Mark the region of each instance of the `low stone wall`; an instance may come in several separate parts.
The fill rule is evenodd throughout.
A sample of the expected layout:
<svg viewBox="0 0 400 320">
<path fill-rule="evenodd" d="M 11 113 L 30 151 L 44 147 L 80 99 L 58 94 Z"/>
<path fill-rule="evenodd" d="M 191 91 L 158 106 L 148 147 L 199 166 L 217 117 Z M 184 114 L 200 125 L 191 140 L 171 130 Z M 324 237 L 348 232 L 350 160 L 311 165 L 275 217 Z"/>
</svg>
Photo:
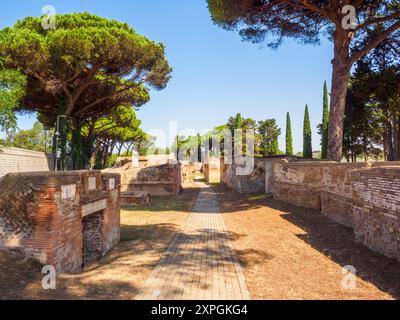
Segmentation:
<svg viewBox="0 0 400 320">
<path fill-rule="evenodd" d="M 271 156 L 273 157 L 254 158 L 254 168 L 250 175 L 237 175 L 238 171 L 236 170 L 242 167 L 233 161 L 229 164 L 222 162 L 221 169 L 221 178 L 222 182 L 239 193 L 257 194 L 260 193 L 272 193 L 273 175 L 273 167 L 274 163 L 285 159 L 289 161 L 297 161 L 302 160 L 302 158 L 281 156 Z"/>
<path fill-rule="evenodd" d="M 82 271 L 83 264 L 88 260 L 84 253 L 86 248 L 96 250 L 96 257 L 103 256 L 119 242 L 120 236 L 120 175 L 112 174 L 103 175 L 97 171 L 76 171 L 74 172 L 48 172 L 9 174 L 0 182 L 0 249 L 17 251 L 22 253 L 25 257 L 36 259 L 42 263 L 54 266 L 58 272 L 76 273 Z M 85 219 L 93 214 L 98 214 L 97 221 L 101 220 L 101 224 L 97 224 L 95 231 L 90 224 L 85 224 Z"/>
<path fill-rule="evenodd" d="M 266 163 L 272 160 L 264 158 L 254 158 L 254 169 L 250 175 L 237 175 L 237 169 L 241 167 L 234 162 L 234 160 L 232 164 L 227 164 L 223 163 L 222 178 L 222 182 L 234 190 L 239 193 L 264 193 L 266 189 Z"/>
<path fill-rule="evenodd" d="M 357 240 L 366 246 L 389 257 L 400 259 L 400 165 L 393 167 L 375 167 L 362 169 L 352 172 L 352 191 L 354 224 L 354 230 Z"/>
<path fill-rule="evenodd" d="M 23 149 L 13 148 L 3 148 L 0 152 L 0 178 L 4 176 L 9 173 L 27 172 L 42 171 L 49 171 L 53 170 L 54 166 L 52 157 L 44 153 L 27 150 Z"/>
<path fill-rule="evenodd" d="M 368 247 L 387 256 L 400 259 L 400 224 L 399 220 L 400 204 L 400 163 L 396 162 L 388 163 L 381 162 L 365 163 L 342 163 L 315 161 L 292 163 L 285 161 L 274 163 L 273 174 L 273 195 L 275 199 L 300 206 L 317 210 L 335 222 L 354 229 L 357 239 Z"/>
<path fill-rule="evenodd" d="M 137 191 L 147 191 L 152 196 L 160 196 L 169 195 L 176 196 L 180 193 L 181 187 L 181 169 L 180 164 L 161 164 L 163 165 L 148 166 L 137 168 L 130 168 L 126 170 L 114 171 L 121 174 L 121 190 L 130 192 Z"/>
<path fill-rule="evenodd" d="M 353 226 L 352 212 L 351 181 L 350 175 L 353 170 L 360 169 L 370 165 L 367 163 L 338 163 L 326 161 L 315 161 L 293 162 L 282 161 L 274 164 L 273 173 L 273 194 L 275 199 L 282 201 L 291 203 L 299 206 L 318 210 L 329 217 L 333 220 L 344 225 L 351 227 Z"/>
<path fill-rule="evenodd" d="M 352 172 L 360 169 L 372 167 L 378 167 L 388 165 L 388 163 L 379 162 L 369 163 L 341 163 L 325 161 L 313 161 L 291 162 L 283 160 L 274 164 L 273 171 L 273 194 L 275 199 L 282 201 L 287 202 L 303 207 L 314 209 L 320 211 L 334 221 L 349 227 L 354 227 L 352 204 Z M 390 163 L 392 167 L 399 163 Z"/>
</svg>

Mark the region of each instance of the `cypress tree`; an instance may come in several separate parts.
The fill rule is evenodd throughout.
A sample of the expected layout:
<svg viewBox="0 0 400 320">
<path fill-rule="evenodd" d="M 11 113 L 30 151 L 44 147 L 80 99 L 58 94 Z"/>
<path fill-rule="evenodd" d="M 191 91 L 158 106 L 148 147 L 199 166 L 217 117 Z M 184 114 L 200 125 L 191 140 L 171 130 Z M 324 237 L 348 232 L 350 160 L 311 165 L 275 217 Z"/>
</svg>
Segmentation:
<svg viewBox="0 0 400 320">
<path fill-rule="evenodd" d="M 236 117 L 236 128 L 234 129 L 241 129 L 243 126 L 243 121 L 242 117 L 240 113 L 238 113 Z"/>
<path fill-rule="evenodd" d="M 235 156 L 235 150 L 236 146 L 240 146 L 242 143 L 242 139 L 243 139 L 242 135 L 238 136 L 235 136 L 235 130 L 242 129 L 243 125 L 243 121 L 242 117 L 240 113 L 238 113 L 235 120 L 234 127 L 231 131 L 232 131 L 232 156 Z"/>
<path fill-rule="evenodd" d="M 303 138 L 303 157 L 308 158 L 312 158 L 312 136 L 310 120 L 308 108 L 306 104 L 304 117 Z"/>
<path fill-rule="evenodd" d="M 286 155 L 288 156 L 292 156 L 293 154 L 293 143 L 291 125 L 291 121 L 289 112 L 287 113 L 286 130 Z"/>
<path fill-rule="evenodd" d="M 198 159 L 197 159 L 199 163 L 202 161 L 202 139 L 200 134 L 197 134 L 197 145 Z"/>
<path fill-rule="evenodd" d="M 323 106 L 323 117 L 321 127 L 321 159 L 327 159 L 328 147 L 328 139 L 329 117 L 329 95 L 326 80 L 324 84 Z"/>
</svg>

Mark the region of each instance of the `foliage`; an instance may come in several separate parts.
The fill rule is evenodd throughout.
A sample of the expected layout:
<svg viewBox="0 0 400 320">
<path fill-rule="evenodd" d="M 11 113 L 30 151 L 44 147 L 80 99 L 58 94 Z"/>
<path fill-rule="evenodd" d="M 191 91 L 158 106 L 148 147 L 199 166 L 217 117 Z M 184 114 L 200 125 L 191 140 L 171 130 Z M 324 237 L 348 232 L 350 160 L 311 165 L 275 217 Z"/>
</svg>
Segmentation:
<svg viewBox="0 0 400 320">
<path fill-rule="evenodd" d="M 30 150 L 42 152 L 50 152 L 51 148 L 53 134 L 53 130 L 47 131 L 41 123 L 37 121 L 34 124 L 32 129 L 26 130 L 22 130 L 13 135 L 9 137 L 9 146 L 13 147 Z"/>
<path fill-rule="evenodd" d="M 287 113 L 286 126 L 286 155 L 291 156 L 293 155 L 293 142 L 291 125 L 291 121 L 289 112 Z"/>
<path fill-rule="evenodd" d="M 109 116 L 100 118 L 88 124 L 82 128 L 82 136 L 84 137 L 82 147 L 83 151 L 87 159 L 93 158 L 94 154 L 97 158 L 97 167 L 100 167 L 100 163 L 104 168 L 112 156 L 114 150 L 119 143 L 119 154 L 125 142 L 129 144 L 128 151 L 133 144 L 143 138 L 144 132 L 139 128 L 141 123 L 137 118 L 135 111 L 129 107 L 120 106 L 114 110 Z M 78 158 L 73 159 L 74 161 L 78 161 Z"/>
<path fill-rule="evenodd" d="M 321 159 L 327 159 L 328 151 L 328 140 L 329 118 L 329 94 L 326 81 L 325 81 L 324 85 L 323 100 L 323 117 L 322 122 L 319 126 L 319 133 L 321 136 Z"/>
<path fill-rule="evenodd" d="M 275 119 L 268 119 L 263 121 L 259 121 L 257 127 L 257 132 L 259 139 L 259 146 L 260 154 L 264 156 L 268 156 L 277 155 L 281 152 L 279 151 L 278 138 L 281 133 L 281 129 L 277 125 Z"/>
<path fill-rule="evenodd" d="M 348 81 L 352 66 L 384 41 L 393 35 L 398 36 L 400 32 L 400 4 L 398 0 L 360 1 L 345 2 L 341 1 L 317 1 L 307 0 L 303 1 L 271 0 L 258 1 L 240 0 L 207 0 L 212 19 L 218 25 L 228 30 L 238 30 L 244 40 L 259 43 L 266 41 L 271 48 L 278 48 L 285 38 L 293 38 L 304 44 L 319 44 L 322 36 L 328 37 L 334 43 L 334 54 L 332 76 L 332 81 L 328 152 L 328 157 L 333 160 L 341 161 L 342 156 L 343 117 L 345 110 L 345 102 L 343 98 L 346 94 Z M 348 22 L 348 12 L 344 6 L 348 4 L 352 5 L 355 10 L 355 25 Z"/>
<path fill-rule="evenodd" d="M 16 116 L 14 110 L 19 104 L 25 93 L 26 77 L 16 70 L 6 69 L 1 68 L 1 62 L 0 64 L 0 131 L 5 131 L 6 136 L 12 131 L 16 129 L 17 123 Z M 6 142 L 0 139 L 0 145 Z"/>
<path fill-rule="evenodd" d="M 312 153 L 312 134 L 308 107 L 306 104 L 304 117 L 303 134 L 303 156 L 306 158 L 312 158 L 313 154 Z"/>
<path fill-rule="evenodd" d="M 400 46 L 399 39 L 394 38 L 384 42 L 362 60 L 358 62 L 354 73 L 352 77 L 346 101 L 344 149 L 348 161 L 356 161 L 357 157 L 363 156 L 365 160 L 371 156 L 380 158 L 383 146 L 385 158 L 390 161 L 400 159 L 400 117 L 400 64 L 398 57 Z"/>
<path fill-rule="evenodd" d="M 81 140 L 79 134 L 82 128 L 89 122 L 93 124 L 100 118 L 108 117 L 117 106 L 130 106 L 139 107 L 150 100 L 149 89 L 153 88 L 159 90 L 165 88 L 170 78 L 171 69 L 165 57 L 165 49 L 163 44 L 153 42 L 137 33 L 126 24 L 113 20 L 109 20 L 87 13 L 56 15 L 57 28 L 45 30 L 41 27 L 42 17 L 28 17 L 18 22 L 11 28 L 6 28 L 0 31 L 0 54 L 5 68 L 19 70 L 27 79 L 26 93 L 24 99 L 18 105 L 18 110 L 38 111 L 40 122 L 49 127 L 54 127 L 58 115 L 67 115 L 66 121 L 62 120 L 60 128 L 62 152 L 65 158 L 68 137 L 72 137 L 71 143 L 72 157 L 82 166 L 86 166 L 85 157 L 79 160 Z"/>
</svg>

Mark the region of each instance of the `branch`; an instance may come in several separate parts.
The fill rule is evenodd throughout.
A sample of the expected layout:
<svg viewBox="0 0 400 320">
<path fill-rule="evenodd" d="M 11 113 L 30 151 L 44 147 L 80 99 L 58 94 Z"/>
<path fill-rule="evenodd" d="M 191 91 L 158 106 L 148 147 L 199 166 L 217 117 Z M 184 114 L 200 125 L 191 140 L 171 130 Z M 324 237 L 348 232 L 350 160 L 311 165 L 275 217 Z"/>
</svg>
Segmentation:
<svg viewBox="0 0 400 320">
<path fill-rule="evenodd" d="M 382 17 L 371 20 L 366 21 L 356 27 L 355 31 L 358 31 L 365 28 L 366 27 L 371 25 L 380 23 L 394 19 L 398 17 L 400 17 L 400 12 L 397 12 L 393 14 L 385 17 Z"/>
<path fill-rule="evenodd" d="M 305 9 L 319 14 L 325 18 L 329 20 L 334 22 L 334 15 L 335 11 L 325 10 L 311 3 L 307 0 L 300 0 L 296 1 L 290 0 L 271 0 L 271 2 L 266 4 L 264 4 L 252 11 L 256 12 L 261 13 L 268 10 L 277 5 L 282 4 L 299 9 L 305 10 L 303 9 Z"/>
<path fill-rule="evenodd" d="M 128 86 L 123 89 L 117 91 L 112 94 L 105 97 L 99 98 L 95 100 L 95 101 L 83 108 L 75 114 L 79 115 L 86 111 L 87 110 L 100 103 L 117 95 L 130 89 L 135 88 L 132 86 Z"/>
<path fill-rule="evenodd" d="M 351 59 L 350 57 L 350 62 L 353 64 L 362 58 L 372 50 L 380 44 L 395 31 L 400 28 L 400 21 L 399 21 L 395 23 L 390 27 L 383 32 L 382 32 L 376 37 L 370 43 L 365 45 L 364 48 L 352 55 Z"/>
</svg>

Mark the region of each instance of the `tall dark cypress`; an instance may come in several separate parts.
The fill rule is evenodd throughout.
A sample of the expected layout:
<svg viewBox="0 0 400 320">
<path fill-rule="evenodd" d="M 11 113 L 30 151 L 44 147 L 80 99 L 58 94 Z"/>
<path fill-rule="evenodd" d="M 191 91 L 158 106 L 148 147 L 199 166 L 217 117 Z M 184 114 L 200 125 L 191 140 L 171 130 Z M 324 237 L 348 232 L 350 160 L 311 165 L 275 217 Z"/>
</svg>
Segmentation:
<svg viewBox="0 0 400 320">
<path fill-rule="evenodd" d="M 286 128 L 286 155 L 288 156 L 292 156 L 293 154 L 293 142 L 291 125 L 291 121 L 289 112 L 287 113 Z"/>
<path fill-rule="evenodd" d="M 197 153 L 198 159 L 197 159 L 199 163 L 202 162 L 202 138 L 200 134 L 197 134 Z"/>
<path fill-rule="evenodd" d="M 303 157 L 308 158 L 312 158 L 312 134 L 310 120 L 308 108 L 306 104 L 304 117 L 303 142 Z"/>
<path fill-rule="evenodd" d="M 327 159 L 328 149 L 328 140 L 329 118 L 329 95 L 326 80 L 324 84 L 323 106 L 323 117 L 321 127 L 321 159 Z"/>
</svg>

